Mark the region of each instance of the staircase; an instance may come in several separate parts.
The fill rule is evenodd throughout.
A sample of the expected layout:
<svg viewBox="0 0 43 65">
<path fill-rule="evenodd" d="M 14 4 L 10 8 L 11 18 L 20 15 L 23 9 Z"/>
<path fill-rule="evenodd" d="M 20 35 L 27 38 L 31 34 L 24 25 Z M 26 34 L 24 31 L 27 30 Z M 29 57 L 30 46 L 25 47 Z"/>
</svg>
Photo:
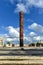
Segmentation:
<svg viewBox="0 0 43 65">
<path fill-rule="evenodd" d="M 38 49 L 40 50 L 35 49 L 37 50 L 31 49 L 26 49 L 28 50 L 24 49 L 26 50 L 22 50 L 18 48 L 14 49 L 15 48 L 0 48 L 0 65 L 43 65 L 43 49 Z M 42 56 L 33 56 L 28 54 L 33 54 L 33 53 L 37 54 L 35 53 L 40 54 L 42 54 Z"/>
<path fill-rule="evenodd" d="M 31 64 L 35 65 L 39 64 L 37 65 L 43 65 L 43 57 L 30 56 L 0 56 L 0 65 L 33 65 Z"/>
</svg>

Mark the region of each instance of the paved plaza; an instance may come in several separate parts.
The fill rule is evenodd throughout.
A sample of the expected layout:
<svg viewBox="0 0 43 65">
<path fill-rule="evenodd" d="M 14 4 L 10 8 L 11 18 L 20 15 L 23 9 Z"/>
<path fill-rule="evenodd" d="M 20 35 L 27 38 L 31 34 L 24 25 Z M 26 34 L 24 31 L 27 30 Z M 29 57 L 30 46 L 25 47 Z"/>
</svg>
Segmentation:
<svg viewBox="0 0 43 65">
<path fill-rule="evenodd" d="M 0 48 L 0 55 L 10 55 L 8 56 L 13 55 L 19 55 L 17 56 L 21 55 L 32 56 L 43 56 L 43 48 Z"/>
<path fill-rule="evenodd" d="M 22 48 L 18 47 L 20 48 L 0 48 L 0 64 L 3 65 L 33 65 L 31 64 L 35 65 L 40 64 L 38 65 L 43 65 L 43 48 Z"/>
</svg>

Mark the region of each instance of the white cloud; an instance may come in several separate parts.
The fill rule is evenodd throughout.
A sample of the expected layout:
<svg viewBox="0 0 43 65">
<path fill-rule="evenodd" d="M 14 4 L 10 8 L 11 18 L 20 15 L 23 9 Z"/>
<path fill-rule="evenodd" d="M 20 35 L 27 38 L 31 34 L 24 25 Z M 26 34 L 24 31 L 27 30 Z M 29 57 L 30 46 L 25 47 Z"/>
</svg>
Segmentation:
<svg viewBox="0 0 43 65">
<path fill-rule="evenodd" d="M 32 38 L 37 42 L 38 41 L 39 42 L 43 42 L 43 36 L 37 36 Z"/>
<path fill-rule="evenodd" d="M 20 27 L 16 28 L 12 27 L 14 26 L 10 26 L 6 27 L 6 28 L 8 32 L 7 34 L 0 34 L 0 37 L 4 38 L 4 41 L 10 41 L 15 43 L 19 43 L 19 30 L 18 32 L 19 28 Z M 42 42 L 43 40 L 43 34 L 42 36 L 37 34 L 35 33 L 37 32 L 30 32 L 28 37 L 24 32 L 24 43 L 30 43 L 36 41 L 36 42 L 41 40 Z M 36 24 L 35 25 L 36 27 Z"/>
<path fill-rule="evenodd" d="M 8 27 L 7 28 L 7 29 L 9 33 L 10 36 L 13 37 L 19 37 L 19 32 L 16 30 L 17 29 L 11 26 L 10 26 Z"/>
<path fill-rule="evenodd" d="M 43 26 L 39 24 L 35 23 L 34 23 L 29 26 L 28 27 L 28 28 L 40 33 L 43 33 Z"/>
<path fill-rule="evenodd" d="M 37 41 L 40 41 L 40 40 L 43 41 L 43 35 L 42 34 L 43 34 L 43 26 L 39 24 L 36 23 L 31 24 L 30 26 L 27 27 L 32 30 L 36 32 L 30 32 L 29 35 L 32 41 L 34 42 L 34 41 L 37 42 Z M 37 32 L 37 33 L 36 33 Z M 39 34 L 38 34 L 39 33 Z"/>
<path fill-rule="evenodd" d="M 26 5 L 25 5 L 21 3 L 20 3 L 16 5 L 16 10 L 15 8 L 14 12 L 18 12 L 23 11 L 25 13 L 27 13 L 27 10 Z"/>
<path fill-rule="evenodd" d="M 30 5 L 33 6 L 31 5 L 41 8 L 43 8 L 43 0 L 26 0 L 29 2 L 29 6 Z"/>
<path fill-rule="evenodd" d="M 9 42 L 15 41 L 19 41 L 19 39 L 17 38 L 6 38 L 6 41 L 11 41 Z"/>
<path fill-rule="evenodd" d="M 27 13 L 27 12 L 30 13 L 30 10 L 28 9 L 33 6 L 35 7 L 43 9 L 43 0 L 7 0 L 8 1 L 13 5 L 15 4 L 16 8 L 14 9 L 14 12 L 20 12 L 20 11 L 23 11 L 24 13 Z M 6 0 L 5 0 L 6 1 Z M 16 4 L 15 4 L 16 3 Z"/>
<path fill-rule="evenodd" d="M 16 28 L 12 27 L 14 26 L 9 26 L 5 29 L 7 29 L 9 34 L 9 38 L 6 38 L 6 41 L 15 41 L 15 42 L 19 41 L 19 30 L 18 32 L 19 28 L 20 27 Z M 24 32 L 24 42 L 27 42 L 25 43 L 30 42 L 31 42 L 31 38 L 26 36 Z"/>
<path fill-rule="evenodd" d="M 39 36 L 35 36 L 37 37 L 33 37 L 34 40 L 39 41 L 41 40 L 41 37 Z"/>
<path fill-rule="evenodd" d="M 26 19 L 28 20 L 24 19 L 28 22 L 35 22 L 31 19 Z"/>
<path fill-rule="evenodd" d="M 29 5 L 33 6 L 31 5 L 38 7 L 43 8 L 43 0 L 16 0 L 18 1 L 14 0 L 8 0 L 12 3 L 14 3 L 14 1 L 18 2 L 18 5 L 20 3 L 24 4 L 25 2 L 25 5 L 29 7 Z"/>
<path fill-rule="evenodd" d="M 35 36 L 38 35 L 34 32 L 31 32 L 30 31 L 29 36 Z"/>
<path fill-rule="evenodd" d="M 17 28 L 12 27 L 14 26 L 9 26 L 7 27 L 6 28 L 7 32 L 8 30 L 8 36 L 10 37 L 7 37 L 6 36 L 5 41 L 10 41 L 13 42 L 11 41 L 18 43 L 19 39 L 19 31 L 18 33 L 19 27 Z"/>
<path fill-rule="evenodd" d="M 0 34 L 0 38 L 3 37 L 1 38 L 5 38 L 9 37 L 8 34 Z"/>
<path fill-rule="evenodd" d="M 8 30 L 10 37 L 12 37 L 12 38 L 7 38 L 7 41 L 15 41 L 16 42 L 19 41 L 19 31 L 18 30 L 19 30 L 19 27 L 18 28 L 14 28 L 15 27 L 9 26 L 7 27 L 7 30 Z M 42 36 L 38 36 L 38 34 L 35 33 L 35 32 L 30 32 L 28 37 L 24 34 L 24 43 L 29 43 L 30 42 L 30 43 L 36 41 L 37 42 L 37 41 L 43 40 L 43 37 Z M 36 27 L 41 27 L 42 28 L 42 26 L 38 24 L 34 23 L 32 25 L 29 26 L 29 28 L 32 28 L 34 30 L 36 29 L 37 32 L 37 28 Z M 39 28 L 38 28 L 39 29 Z M 39 30 L 38 31 L 39 31 Z"/>
<path fill-rule="evenodd" d="M 26 35 L 24 38 L 24 43 L 28 43 L 37 42 L 41 42 L 39 41 L 43 42 L 43 36 L 37 36 L 39 35 L 34 36 L 34 34 L 32 37 L 30 36 L 27 37 Z"/>
<path fill-rule="evenodd" d="M 14 9 L 14 12 L 20 12 L 20 11 L 23 11 L 24 13 L 27 13 L 27 11 L 29 12 L 28 7 L 25 2 L 26 2 L 26 0 L 6 0 L 9 1 L 13 5 L 15 4 L 16 8 Z M 16 4 L 15 3 L 16 3 Z"/>
<path fill-rule="evenodd" d="M 19 32 L 19 28 L 20 30 L 19 26 L 18 28 L 15 29 Z"/>
<path fill-rule="evenodd" d="M 24 39 L 24 41 L 29 42 L 31 42 L 31 37 L 29 37 L 25 36 Z"/>
<path fill-rule="evenodd" d="M 7 38 L 6 41 L 13 41 L 13 39 L 11 38 Z"/>
</svg>

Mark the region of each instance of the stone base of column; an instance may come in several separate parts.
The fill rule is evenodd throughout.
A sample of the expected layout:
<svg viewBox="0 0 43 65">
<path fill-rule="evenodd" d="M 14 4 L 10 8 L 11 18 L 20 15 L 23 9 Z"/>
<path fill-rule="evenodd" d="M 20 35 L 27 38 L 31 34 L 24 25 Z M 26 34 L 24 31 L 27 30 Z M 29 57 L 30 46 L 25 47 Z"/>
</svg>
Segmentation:
<svg viewBox="0 0 43 65">
<path fill-rule="evenodd" d="M 23 47 L 23 39 L 20 39 L 20 47 Z"/>
</svg>

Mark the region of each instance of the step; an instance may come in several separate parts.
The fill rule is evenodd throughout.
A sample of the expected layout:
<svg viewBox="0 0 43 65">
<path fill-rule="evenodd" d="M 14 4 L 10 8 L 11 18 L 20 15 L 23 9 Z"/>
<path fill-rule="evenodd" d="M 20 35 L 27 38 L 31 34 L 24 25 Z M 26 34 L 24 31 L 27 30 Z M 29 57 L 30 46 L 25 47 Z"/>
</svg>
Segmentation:
<svg viewBox="0 0 43 65">
<path fill-rule="evenodd" d="M 25 64 L 23 65 L 30 64 L 36 64 L 43 65 L 43 57 L 39 56 L 0 56 L 0 64 L 3 64 L 1 65 L 5 64 L 9 65 L 8 64 L 10 65 L 13 64 L 11 65 L 15 64 L 13 65 L 18 64 Z"/>
<path fill-rule="evenodd" d="M 0 61 L 0 64 L 43 64 L 43 60 L 24 60 L 16 61 L 12 60 L 14 61 L 6 60 L 2 60 L 4 61 Z"/>
<path fill-rule="evenodd" d="M 23 61 L 25 60 L 21 61 L 11 61 L 5 60 L 7 61 L 0 61 L 0 64 L 28 64 L 28 60 Z"/>
<path fill-rule="evenodd" d="M 19 61 L 19 59 L 23 60 L 22 59 L 26 60 L 24 59 L 29 60 L 43 60 L 43 56 L 0 56 L 0 60 L 3 59 L 7 60 L 8 59 L 13 59 L 11 60 L 18 59 Z"/>
</svg>

